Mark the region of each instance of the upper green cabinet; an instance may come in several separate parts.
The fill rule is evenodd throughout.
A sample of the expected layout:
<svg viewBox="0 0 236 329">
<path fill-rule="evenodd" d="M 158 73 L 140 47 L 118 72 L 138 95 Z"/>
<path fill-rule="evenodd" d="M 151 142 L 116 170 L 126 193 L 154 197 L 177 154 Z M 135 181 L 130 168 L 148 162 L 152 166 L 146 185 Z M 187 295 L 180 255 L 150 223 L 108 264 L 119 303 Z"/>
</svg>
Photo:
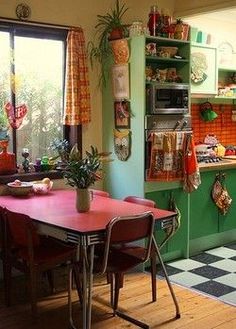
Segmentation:
<svg viewBox="0 0 236 329">
<path fill-rule="evenodd" d="M 176 84 L 180 83 L 189 84 L 190 60 L 190 43 L 187 41 L 164 38 L 152 37 L 146 37 L 145 43 L 146 65 L 146 80 L 159 83 L 166 84 L 172 83 Z"/>
<path fill-rule="evenodd" d="M 217 48 L 206 45 L 200 44 L 196 44 L 192 43 L 191 48 L 191 94 L 201 94 L 216 95 L 218 88 L 218 77 L 217 56 Z"/>
<path fill-rule="evenodd" d="M 129 101 L 132 115 L 130 119 L 130 155 L 126 161 L 120 161 L 116 155 L 116 150 L 114 146 L 114 130 L 115 126 L 114 115 L 114 98 L 112 94 L 112 83 L 110 75 L 106 85 L 103 89 L 103 149 L 111 151 L 114 159 L 107 170 L 104 180 L 104 186 L 114 197 L 121 198 L 129 194 L 134 194 L 138 196 L 144 196 L 149 184 L 146 180 L 147 157 L 145 153 L 146 140 L 145 127 L 145 116 L 150 113 L 154 105 L 150 105 L 152 100 L 155 105 L 154 97 L 148 98 L 149 87 L 158 85 L 164 89 L 163 96 L 163 102 L 166 101 L 166 95 L 169 87 L 177 90 L 182 87 L 189 92 L 190 86 L 190 42 L 188 41 L 140 35 L 142 36 L 135 36 L 129 39 L 130 56 L 129 61 L 129 84 L 130 94 Z M 161 183 L 155 181 L 155 190 L 159 191 Z M 190 106 L 184 104 L 184 110 Z M 188 103 L 190 97 L 186 97 Z"/>
</svg>

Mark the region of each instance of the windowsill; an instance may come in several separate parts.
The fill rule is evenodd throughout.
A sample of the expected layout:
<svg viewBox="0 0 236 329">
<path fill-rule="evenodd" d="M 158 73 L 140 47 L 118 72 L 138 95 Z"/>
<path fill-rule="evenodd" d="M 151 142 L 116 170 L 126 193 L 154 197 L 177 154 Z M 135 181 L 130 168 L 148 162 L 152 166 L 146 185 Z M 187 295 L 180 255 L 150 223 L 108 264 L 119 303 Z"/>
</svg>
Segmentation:
<svg viewBox="0 0 236 329">
<path fill-rule="evenodd" d="M 19 173 L 8 175 L 0 175 L 0 185 L 2 184 L 6 184 L 15 180 L 18 179 L 22 181 L 29 181 L 40 180 L 46 177 L 50 178 L 51 179 L 59 179 L 63 178 L 63 176 L 62 172 L 56 170 L 53 170 L 49 171 L 42 172 L 24 173 Z"/>
</svg>

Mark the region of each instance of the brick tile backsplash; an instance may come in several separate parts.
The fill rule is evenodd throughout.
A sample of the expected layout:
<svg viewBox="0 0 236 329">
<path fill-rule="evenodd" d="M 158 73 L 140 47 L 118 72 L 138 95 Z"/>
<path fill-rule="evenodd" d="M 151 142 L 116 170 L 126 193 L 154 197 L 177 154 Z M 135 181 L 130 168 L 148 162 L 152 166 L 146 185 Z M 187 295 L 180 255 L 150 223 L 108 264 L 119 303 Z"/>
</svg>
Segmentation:
<svg viewBox="0 0 236 329">
<path fill-rule="evenodd" d="M 215 135 L 220 143 L 224 145 L 236 145 L 236 121 L 232 121 L 232 110 L 236 110 L 235 105 L 229 104 L 223 104 L 225 105 L 217 104 L 212 104 L 213 110 L 217 113 L 218 117 L 211 122 L 207 122 L 202 119 L 200 115 L 200 104 L 192 104 L 191 108 L 192 122 L 193 131 L 194 137 L 196 143 L 203 142 L 206 135 L 210 134 Z"/>
</svg>

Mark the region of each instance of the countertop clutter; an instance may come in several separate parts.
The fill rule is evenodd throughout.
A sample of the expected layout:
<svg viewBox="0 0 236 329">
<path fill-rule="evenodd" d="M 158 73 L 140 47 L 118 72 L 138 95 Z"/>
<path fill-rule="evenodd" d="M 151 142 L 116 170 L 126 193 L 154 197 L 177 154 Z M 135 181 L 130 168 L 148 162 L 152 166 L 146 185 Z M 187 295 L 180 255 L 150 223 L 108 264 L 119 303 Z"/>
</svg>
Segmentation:
<svg viewBox="0 0 236 329">
<path fill-rule="evenodd" d="M 236 154 L 234 159 L 233 156 L 228 156 L 222 157 L 220 161 L 216 162 L 209 162 L 207 163 L 203 162 L 199 163 L 199 167 L 200 171 L 216 170 L 231 169 L 236 168 Z"/>
<path fill-rule="evenodd" d="M 195 149 L 197 160 L 199 164 L 199 169 L 208 169 L 212 168 L 217 169 L 222 169 L 232 168 L 236 167 L 236 147 L 231 145 L 225 146 L 220 143 L 218 139 L 215 135 L 209 135 L 206 135 L 203 142 L 195 144 Z"/>
</svg>

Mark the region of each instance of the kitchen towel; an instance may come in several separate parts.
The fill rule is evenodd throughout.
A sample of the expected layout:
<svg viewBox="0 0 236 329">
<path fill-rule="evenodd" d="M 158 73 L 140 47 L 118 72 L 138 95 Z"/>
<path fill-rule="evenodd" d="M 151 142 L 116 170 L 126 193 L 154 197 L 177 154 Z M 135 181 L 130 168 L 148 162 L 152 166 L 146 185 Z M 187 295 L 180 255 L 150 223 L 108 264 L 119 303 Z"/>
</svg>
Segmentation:
<svg viewBox="0 0 236 329">
<path fill-rule="evenodd" d="M 190 192 L 197 188 L 200 183 L 200 176 L 193 141 L 192 134 L 188 132 L 152 132 L 148 141 L 151 141 L 151 151 L 150 164 L 148 172 L 148 179 L 159 181 L 184 181 L 184 191 Z"/>
</svg>

